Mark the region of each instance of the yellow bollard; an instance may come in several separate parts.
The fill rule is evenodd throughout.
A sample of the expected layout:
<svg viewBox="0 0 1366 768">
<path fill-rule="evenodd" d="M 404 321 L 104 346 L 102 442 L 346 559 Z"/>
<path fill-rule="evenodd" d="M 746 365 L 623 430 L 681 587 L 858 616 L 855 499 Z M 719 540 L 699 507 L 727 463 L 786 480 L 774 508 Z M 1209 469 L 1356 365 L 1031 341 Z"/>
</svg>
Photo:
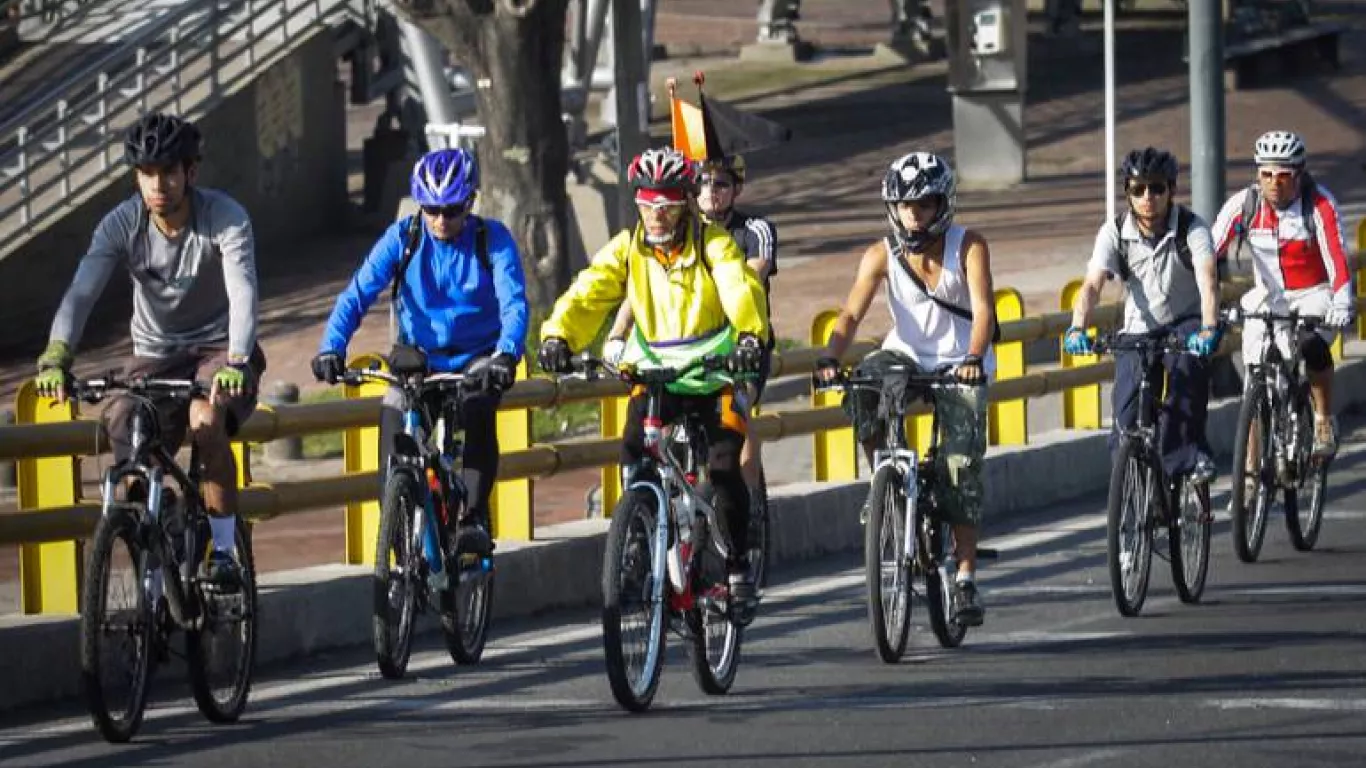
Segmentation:
<svg viewBox="0 0 1366 768">
<path fill-rule="evenodd" d="M 909 447 L 915 451 L 918 456 L 924 457 L 930 446 L 933 433 L 934 421 L 932 412 L 908 417 L 907 416 L 905 428 Z"/>
<path fill-rule="evenodd" d="M 345 520 L 345 563 L 350 564 L 374 565 L 381 503 L 377 500 L 362 502 L 354 502 L 346 505 Z M 378 407 L 375 411 L 375 426 L 352 428 L 345 431 L 343 444 L 344 458 L 344 469 L 346 473 L 366 472 L 374 474 L 374 484 L 376 496 L 380 493 Z M 383 382 L 367 382 L 357 387 L 345 386 L 346 399 L 382 396 L 388 387 Z M 349 367 L 362 368 L 376 366 L 383 368 L 388 367 L 381 356 L 371 354 L 355 357 L 349 363 Z"/>
<path fill-rule="evenodd" d="M 1064 427 L 1070 429 L 1099 429 L 1101 425 L 1101 388 L 1098 383 L 1071 388 L 1064 392 Z M 1083 283 L 1079 278 L 1066 283 L 1060 298 L 1060 308 L 1064 311 L 1070 311 Z M 1061 349 L 1060 339 L 1061 367 L 1070 368 L 1094 364 L 1098 361 L 1095 355 L 1071 356 Z M 1088 328 L 1088 333 L 1094 334 L 1094 328 Z"/>
<path fill-rule="evenodd" d="M 815 480 L 820 482 L 856 479 L 858 474 L 857 448 L 853 426 L 817 432 L 813 437 L 813 465 Z M 813 319 L 810 339 L 812 346 L 821 346 L 827 343 L 838 315 L 838 311 L 828 310 L 820 313 Z M 842 394 L 837 390 L 815 392 L 813 387 L 812 402 L 813 407 L 837 405 L 841 402 Z"/>
<path fill-rule="evenodd" d="M 993 403 L 989 406 L 988 445 L 1023 445 L 1027 443 L 1027 403 L 1024 398 L 1010 401 Z M 1018 341 L 995 344 L 996 380 L 1004 380 L 1022 377 L 1026 372 L 1025 343 Z M 1018 320 L 1024 317 L 1023 297 L 1017 290 L 1008 288 L 995 291 L 995 305 L 997 322 L 1002 323 Z"/>
<path fill-rule="evenodd" d="M 79 612 L 79 598 L 83 559 L 81 541 L 20 545 L 21 610 L 25 614 L 74 614 Z M 75 504 L 80 496 L 80 462 L 73 456 L 19 459 L 17 463 L 18 510 L 27 511 Z M 16 396 L 15 419 L 17 424 L 61 423 L 76 420 L 77 412 L 74 401 L 58 407 L 52 400 L 38 397 L 34 383 L 30 380 L 21 385 Z"/>
<path fill-rule="evenodd" d="M 603 397 L 600 402 L 600 435 L 604 438 L 621 439 L 626 422 L 629 400 L 628 396 Z M 605 465 L 600 469 L 601 509 L 604 517 L 610 517 L 622 495 L 621 466 L 614 463 Z"/>
<path fill-rule="evenodd" d="M 490 500 L 491 533 L 497 540 L 529 541 L 534 538 L 534 494 L 533 481 L 529 478 L 498 481 L 495 485 Z M 500 454 L 529 449 L 532 439 L 532 419 L 530 409 L 499 410 L 497 416 L 497 432 Z M 524 358 L 518 366 L 517 377 L 518 381 L 525 381 L 529 375 L 529 362 Z"/>
</svg>

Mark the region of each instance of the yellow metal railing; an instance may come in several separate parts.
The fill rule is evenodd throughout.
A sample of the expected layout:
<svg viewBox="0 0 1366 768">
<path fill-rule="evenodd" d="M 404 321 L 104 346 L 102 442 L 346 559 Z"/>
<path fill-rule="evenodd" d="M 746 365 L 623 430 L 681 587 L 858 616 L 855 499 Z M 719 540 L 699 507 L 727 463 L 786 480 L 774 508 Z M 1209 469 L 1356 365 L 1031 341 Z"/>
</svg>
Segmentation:
<svg viewBox="0 0 1366 768">
<path fill-rule="evenodd" d="M 311 509 L 345 505 L 346 563 L 371 563 L 378 520 L 377 429 L 380 384 L 346 389 L 346 400 L 308 405 L 261 406 L 244 426 L 235 445 L 242 466 L 240 508 L 254 522 Z M 109 449 L 95 421 L 80 419 L 75 406 L 53 407 L 50 401 L 39 401 L 30 382 L 18 391 L 15 426 L 0 427 L 0 461 L 17 460 L 19 512 L 0 516 L 0 544 L 21 544 L 22 609 L 26 613 L 73 613 L 76 609 L 82 561 L 80 543 L 92 531 L 99 505 L 80 497 L 80 458 Z M 502 540 L 529 540 L 534 536 L 532 479 L 581 468 L 602 468 L 602 508 L 609 512 L 620 494 L 619 471 L 614 463 L 625 416 L 626 388 L 620 381 L 557 381 L 529 376 L 524 362 L 518 382 L 504 397 L 499 416 L 500 470 L 493 501 L 493 533 Z M 997 377 L 990 391 L 989 435 L 992 444 L 1015 445 L 1028 443 L 1027 399 L 1057 393 L 1065 395 L 1064 427 L 1086 429 L 1100 428 L 1099 384 L 1113 377 L 1113 362 L 1063 355 L 1061 368 L 1031 374 L 1026 371 L 1025 343 L 1062 336 L 1070 322 L 1070 310 L 1026 318 L 1020 293 L 1007 288 L 996 293 L 996 308 L 1002 323 L 1002 339 L 996 345 Z M 856 478 L 858 469 L 854 435 L 834 393 L 813 393 L 810 409 L 763 413 L 754 418 L 754 431 L 765 440 L 813 434 L 814 480 L 835 481 Z M 344 429 L 344 475 L 270 484 L 250 482 L 250 443 Z M 532 444 L 531 410 L 590 400 L 601 401 L 600 438 Z M 775 353 L 772 376 L 811 371 L 833 326 L 836 313 L 828 310 L 813 320 L 811 347 Z M 1119 305 L 1098 306 L 1092 317 L 1096 327 L 1109 327 L 1119 319 Z M 929 417 L 922 412 L 910 417 L 910 434 L 920 444 L 928 440 Z M 861 341 L 852 346 L 845 359 L 855 360 L 875 348 L 872 341 Z M 1077 286 L 1069 283 L 1059 299 L 1068 308 Z M 1237 296 L 1239 285 L 1229 285 L 1225 295 Z M 361 357 L 351 364 L 366 364 L 375 358 Z M 1357 235 L 1366 242 L 1365 223 Z M 1366 323 L 1358 332 L 1366 339 Z"/>
</svg>

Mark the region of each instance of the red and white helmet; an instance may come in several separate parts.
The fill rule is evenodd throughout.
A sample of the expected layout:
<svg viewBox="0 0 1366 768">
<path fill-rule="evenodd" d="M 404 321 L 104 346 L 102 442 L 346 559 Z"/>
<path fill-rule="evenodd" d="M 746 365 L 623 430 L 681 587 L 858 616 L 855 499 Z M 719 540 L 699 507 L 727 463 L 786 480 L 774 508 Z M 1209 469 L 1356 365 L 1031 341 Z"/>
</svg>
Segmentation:
<svg viewBox="0 0 1366 768">
<path fill-rule="evenodd" d="M 657 148 L 646 150 L 636 157 L 629 167 L 628 179 L 634 191 L 645 190 L 660 191 L 667 190 L 679 190 L 689 195 L 695 191 L 696 181 L 696 172 L 693 163 L 677 150 L 672 148 Z"/>
</svg>

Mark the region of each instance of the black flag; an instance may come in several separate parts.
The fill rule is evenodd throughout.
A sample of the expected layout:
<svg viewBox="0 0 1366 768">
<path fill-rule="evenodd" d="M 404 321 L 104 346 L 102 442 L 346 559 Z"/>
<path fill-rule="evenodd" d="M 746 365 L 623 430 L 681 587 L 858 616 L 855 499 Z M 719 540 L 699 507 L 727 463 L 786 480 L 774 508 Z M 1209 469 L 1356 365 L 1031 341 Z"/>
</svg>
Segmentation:
<svg viewBox="0 0 1366 768">
<path fill-rule="evenodd" d="M 744 113 L 724 102 L 705 97 L 699 86 L 699 99 L 703 117 L 708 159 L 717 159 L 750 152 L 788 141 L 792 135 L 791 130 L 774 122 L 758 116 Z"/>
</svg>

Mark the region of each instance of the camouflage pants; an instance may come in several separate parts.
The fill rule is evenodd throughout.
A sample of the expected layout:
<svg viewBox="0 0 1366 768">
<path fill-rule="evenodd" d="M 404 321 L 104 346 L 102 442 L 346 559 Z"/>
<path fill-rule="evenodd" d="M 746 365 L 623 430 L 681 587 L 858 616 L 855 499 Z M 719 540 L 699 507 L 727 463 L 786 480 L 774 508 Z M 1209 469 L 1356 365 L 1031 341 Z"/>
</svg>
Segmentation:
<svg viewBox="0 0 1366 768">
<path fill-rule="evenodd" d="M 951 523 L 979 527 L 981 522 L 985 495 L 984 480 L 986 442 L 987 386 L 964 387 L 940 390 L 936 393 L 939 439 L 935 468 L 941 481 L 935 487 L 935 502 L 942 516 Z M 844 407 L 854 424 L 860 442 L 880 449 L 886 441 L 885 411 L 881 407 L 881 393 L 860 389 L 845 398 Z M 892 366 L 914 364 L 909 358 L 895 352 L 875 351 L 858 365 L 857 374 L 861 376 L 878 376 Z"/>
</svg>

